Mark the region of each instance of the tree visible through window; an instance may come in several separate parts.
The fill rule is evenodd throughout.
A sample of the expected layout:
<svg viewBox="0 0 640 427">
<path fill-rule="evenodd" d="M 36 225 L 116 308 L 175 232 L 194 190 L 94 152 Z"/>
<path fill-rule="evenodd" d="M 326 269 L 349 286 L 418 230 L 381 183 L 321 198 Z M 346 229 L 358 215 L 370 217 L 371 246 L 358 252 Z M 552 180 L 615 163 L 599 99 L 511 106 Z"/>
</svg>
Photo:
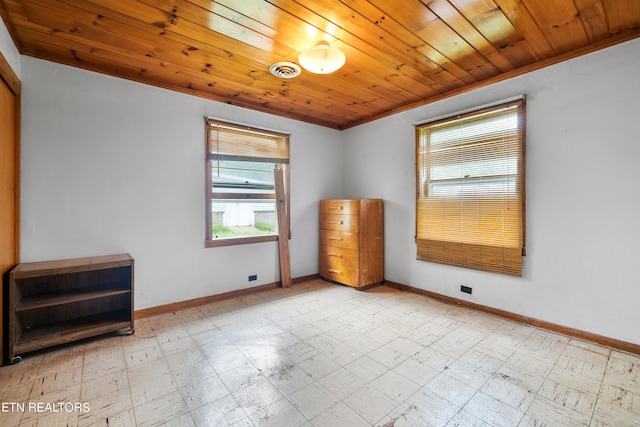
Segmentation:
<svg viewBox="0 0 640 427">
<path fill-rule="evenodd" d="M 206 186 L 207 214 L 206 225 L 207 247 L 275 240 L 277 239 L 277 222 L 274 180 L 274 169 L 284 169 L 286 200 L 286 208 L 288 212 L 288 193 L 289 139 L 288 135 L 233 124 L 206 118 Z"/>
<path fill-rule="evenodd" d="M 525 146 L 524 142 L 525 100 L 518 101 L 416 126 L 417 176 L 416 231 L 417 259 L 521 276 L 522 272 L 522 257 L 525 251 Z"/>
</svg>

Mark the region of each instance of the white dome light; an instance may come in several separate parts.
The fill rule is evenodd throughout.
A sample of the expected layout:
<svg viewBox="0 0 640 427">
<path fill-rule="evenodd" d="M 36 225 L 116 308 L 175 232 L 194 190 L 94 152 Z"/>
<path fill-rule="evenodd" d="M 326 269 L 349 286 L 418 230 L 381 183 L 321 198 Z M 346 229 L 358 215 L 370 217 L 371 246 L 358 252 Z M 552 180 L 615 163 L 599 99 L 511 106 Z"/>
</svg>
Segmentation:
<svg viewBox="0 0 640 427">
<path fill-rule="evenodd" d="M 340 68 L 346 63 L 346 55 L 338 49 L 330 47 L 328 43 L 324 41 L 320 41 L 316 47 L 309 49 L 300 53 L 298 60 L 301 66 L 312 73 L 321 74 L 328 74 L 334 72 Z"/>
</svg>

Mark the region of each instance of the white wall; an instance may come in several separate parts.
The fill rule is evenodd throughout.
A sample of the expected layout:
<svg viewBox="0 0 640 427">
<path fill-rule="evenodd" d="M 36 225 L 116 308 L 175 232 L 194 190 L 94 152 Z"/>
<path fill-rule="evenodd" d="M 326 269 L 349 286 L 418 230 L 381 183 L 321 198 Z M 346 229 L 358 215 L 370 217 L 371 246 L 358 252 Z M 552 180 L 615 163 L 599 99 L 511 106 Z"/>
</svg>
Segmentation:
<svg viewBox="0 0 640 427">
<path fill-rule="evenodd" d="M 342 134 L 337 131 L 227 105 L 27 57 L 22 57 L 22 96 L 21 262 L 129 252 L 135 257 L 135 308 L 140 309 L 249 287 L 280 280 L 277 242 L 204 249 L 205 212 L 204 187 L 204 115 L 291 133 L 291 268 L 293 278 L 318 273 L 318 202 L 321 198 L 336 197 L 341 193 L 342 177 L 339 161 Z M 257 273 L 258 281 L 249 283 L 247 277 Z"/>
<path fill-rule="evenodd" d="M 351 129 L 344 133 L 345 147 L 343 170 L 345 197 L 379 197 L 385 199 L 386 278 L 392 281 L 558 324 L 634 343 L 640 344 L 640 281 L 638 277 L 638 258 L 640 196 L 638 166 L 640 156 L 640 38 L 636 40 L 515 78 Z M 413 123 L 517 95 L 527 93 L 527 254 L 522 279 L 415 260 L 415 160 Z M 459 292 L 461 283 L 474 287 L 472 296 Z"/>
<path fill-rule="evenodd" d="M 0 51 L 16 75 L 20 78 L 20 55 L 5 25 L 4 21 L 0 18 Z"/>
</svg>

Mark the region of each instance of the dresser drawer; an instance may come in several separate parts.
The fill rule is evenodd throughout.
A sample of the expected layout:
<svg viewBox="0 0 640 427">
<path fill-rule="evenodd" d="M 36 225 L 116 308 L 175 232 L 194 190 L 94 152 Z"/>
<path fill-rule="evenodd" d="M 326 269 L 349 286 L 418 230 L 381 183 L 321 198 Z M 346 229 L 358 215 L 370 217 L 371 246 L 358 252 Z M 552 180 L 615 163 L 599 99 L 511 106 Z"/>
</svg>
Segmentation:
<svg viewBox="0 0 640 427">
<path fill-rule="evenodd" d="M 354 267 L 339 266 L 334 266 L 321 261 L 319 270 L 320 276 L 341 283 L 352 286 L 359 286 L 359 269 Z"/>
<path fill-rule="evenodd" d="M 352 249 L 358 249 L 359 243 L 358 237 L 358 233 L 343 232 L 332 230 L 320 229 L 320 246 L 329 246 L 341 248 Z"/>
<path fill-rule="evenodd" d="M 333 214 L 350 214 L 357 215 L 359 212 L 359 207 L 360 201 L 357 199 L 334 199 L 330 200 L 320 200 L 320 213 Z"/>
<path fill-rule="evenodd" d="M 349 232 L 358 232 L 358 215 L 334 214 L 324 214 L 320 213 L 320 229 L 324 229 L 331 230 Z"/>
<path fill-rule="evenodd" d="M 343 265 L 351 267 L 359 267 L 359 251 L 352 249 L 348 249 L 332 246 L 320 246 L 321 262 L 326 262 L 332 265 Z"/>
</svg>

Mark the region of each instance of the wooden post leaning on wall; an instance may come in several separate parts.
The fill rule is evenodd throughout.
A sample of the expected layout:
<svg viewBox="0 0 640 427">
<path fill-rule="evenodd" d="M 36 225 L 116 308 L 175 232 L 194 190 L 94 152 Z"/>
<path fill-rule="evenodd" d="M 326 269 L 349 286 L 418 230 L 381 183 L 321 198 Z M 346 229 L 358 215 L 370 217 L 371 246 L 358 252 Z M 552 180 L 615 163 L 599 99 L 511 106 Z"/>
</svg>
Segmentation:
<svg viewBox="0 0 640 427">
<path fill-rule="evenodd" d="M 284 186 L 284 173 L 282 169 L 276 169 L 274 172 L 276 200 L 277 219 L 280 268 L 282 288 L 286 288 L 292 285 L 290 265 L 289 246 L 288 242 L 289 230 L 288 231 L 289 223 L 287 219 L 286 202 L 286 194 Z"/>
</svg>

